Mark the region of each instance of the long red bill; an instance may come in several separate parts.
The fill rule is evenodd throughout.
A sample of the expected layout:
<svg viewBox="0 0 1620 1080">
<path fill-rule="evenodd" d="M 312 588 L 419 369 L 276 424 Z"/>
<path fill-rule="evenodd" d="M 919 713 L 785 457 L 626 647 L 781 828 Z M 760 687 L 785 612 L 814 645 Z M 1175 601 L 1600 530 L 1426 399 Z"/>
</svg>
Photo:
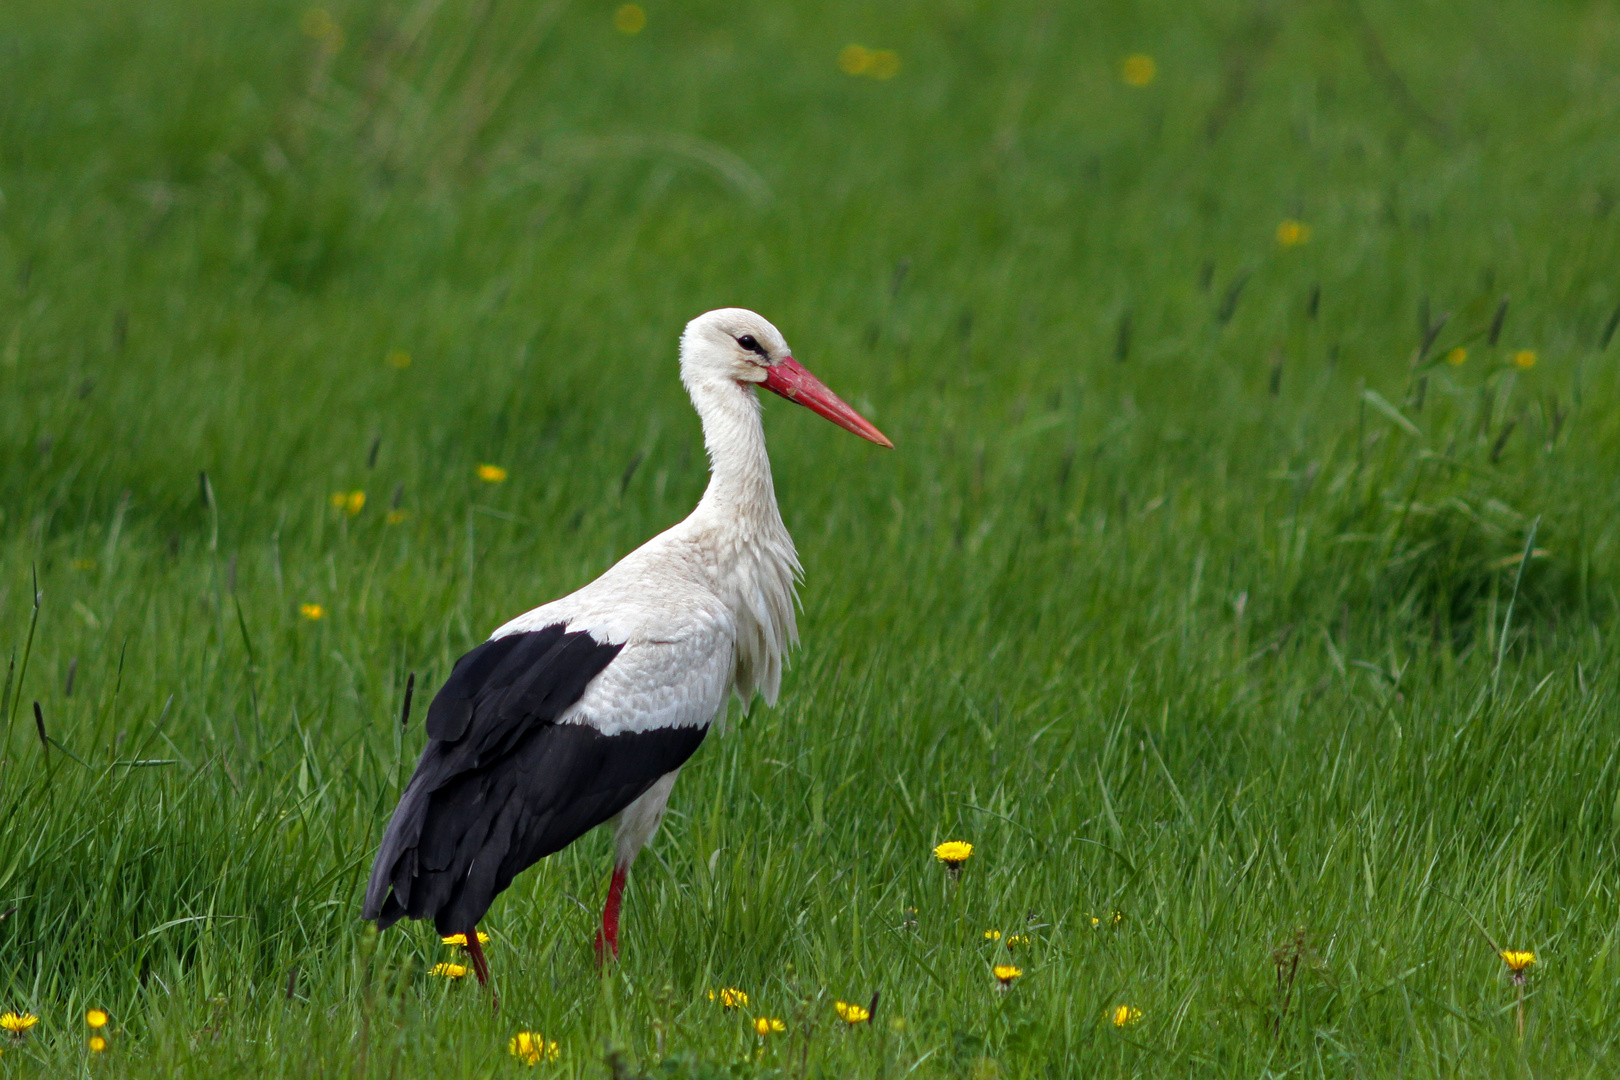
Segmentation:
<svg viewBox="0 0 1620 1080">
<path fill-rule="evenodd" d="M 879 430 L 843 401 L 817 378 L 791 357 L 787 356 L 767 369 L 767 376 L 762 385 L 766 389 L 805 407 L 849 431 L 883 447 L 893 448 L 892 442 Z"/>
</svg>

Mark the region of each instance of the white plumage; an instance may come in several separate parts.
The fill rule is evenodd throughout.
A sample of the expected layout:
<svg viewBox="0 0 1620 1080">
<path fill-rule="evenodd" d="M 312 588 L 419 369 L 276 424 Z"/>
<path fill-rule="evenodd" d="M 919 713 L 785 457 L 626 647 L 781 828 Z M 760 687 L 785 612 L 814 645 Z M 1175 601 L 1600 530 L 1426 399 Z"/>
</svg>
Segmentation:
<svg viewBox="0 0 1620 1080">
<path fill-rule="evenodd" d="M 777 507 L 757 395 L 734 378 L 712 378 L 706 330 L 718 326 L 727 338 L 751 336 L 784 355 L 788 347 L 774 327 L 754 313 L 726 308 L 693 321 L 682 340 L 682 374 L 702 422 L 713 476 L 703 499 L 686 519 L 643 544 L 594 581 L 575 592 L 523 614 L 494 631 L 492 639 L 561 622 L 625 649 L 558 722 L 587 723 L 608 735 L 676 724 L 707 724 L 719 715 L 729 692 L 736 692 L 746 708 L 757 691 L 773 706 L 778 695 L 785 653 L 798 642 L 794 611 L 801 566 Z"/>
</svg>

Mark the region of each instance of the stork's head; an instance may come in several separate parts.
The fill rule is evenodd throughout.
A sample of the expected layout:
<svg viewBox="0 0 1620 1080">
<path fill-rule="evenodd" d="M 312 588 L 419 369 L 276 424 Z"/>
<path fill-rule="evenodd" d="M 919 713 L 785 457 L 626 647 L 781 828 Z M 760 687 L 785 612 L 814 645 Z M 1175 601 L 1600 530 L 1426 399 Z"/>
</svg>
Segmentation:
<svg viewBox="0 0 1620 1080">
<path fill-rule="evenodd" d="M 885 447 L 893 447 L 889 440 L 794 359 L 784 338 L 772 324 L 751 310 L 727 308 L 708 312 L 689 322 L 681 338 L 681 376 L 689 388 L 715 383 L 756 384 L 805 407 L 857 435 Z"/>
</svg>

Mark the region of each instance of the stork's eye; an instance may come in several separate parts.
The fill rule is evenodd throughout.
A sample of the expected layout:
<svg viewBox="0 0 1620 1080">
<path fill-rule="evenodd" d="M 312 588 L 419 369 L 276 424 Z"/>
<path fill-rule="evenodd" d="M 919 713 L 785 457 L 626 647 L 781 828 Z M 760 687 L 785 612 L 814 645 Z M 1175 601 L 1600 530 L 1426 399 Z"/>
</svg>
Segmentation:
<svg viewBox="0 0 1620 1080">
<path fill-rule="evenodd" d="M 743 335 L 737 339 L 739 345 L 746 350 L 753 352 L 762 357 L 767 355 L 765 350 L 752 335 Z"/>
</svg>

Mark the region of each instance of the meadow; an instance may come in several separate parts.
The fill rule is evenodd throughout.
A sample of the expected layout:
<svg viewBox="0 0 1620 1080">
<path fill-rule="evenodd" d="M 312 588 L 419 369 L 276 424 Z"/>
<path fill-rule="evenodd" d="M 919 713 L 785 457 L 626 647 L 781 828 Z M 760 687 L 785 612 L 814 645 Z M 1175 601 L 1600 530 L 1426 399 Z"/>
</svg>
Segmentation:
<svg viewBox="0 0 1620 1080">
<path fill-rule="evenodd" d="M 329 1077 L 1600 1077 L 1620 1073 L 1620 671 L 1620 343 L 1620 6 L 1590 2 L 846 3 L 289 0 L 9 0 L 0 14 L 0 530 L 0 1007 L 38 1022 L 0 1040 L 0 1076 Z M 426 701 L 459 655 L 512 615 L 577 587 L 692 508 L 707 478 L 701 438 L 674 364 L 683 322 L 721 305 L 751 306 L 781 327 L 799 359 L 896 441 L 886 453 L 774 398 L 765 411 L 779 499 L 804 563 L 802 637 L 777 708 L 732 709 L 683 773 L 662 832 L 631 873 L 622 963 L 599 976 L 590 951 L 611 845 L 596 833 L 524 874 L 488 916 L 501 1011 L 471 981 L 433 973 L 458 954 L 420 924 L 376 934 L 359 920 L 360 891 L 382 828 L 422 744 Z M 932 854 L 946 840 L 974 845 L 955 875 Z M 519 1032 L 537 1033 L 535 1064 L 510 1051 Z M 1499 953 L 1535 953 L 1517 980 Z"/>
</svg>

